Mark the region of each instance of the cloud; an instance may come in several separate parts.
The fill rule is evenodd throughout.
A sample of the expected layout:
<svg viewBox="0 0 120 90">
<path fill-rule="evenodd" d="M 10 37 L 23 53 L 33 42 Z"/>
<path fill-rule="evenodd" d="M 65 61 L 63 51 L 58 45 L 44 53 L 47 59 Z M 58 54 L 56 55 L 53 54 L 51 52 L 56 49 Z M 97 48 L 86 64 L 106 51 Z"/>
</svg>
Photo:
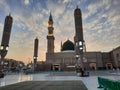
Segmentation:
<svg viewBox="0 0 120 90">
<path fill-rule="evenodd" d="M 74 9 L 75 9 L 77 4 L 78 4 L 82 11 L 83 28 L 85 41 L 86 41 L 87 50 L 90 51 L 109 51 L 119 45 L 120 45 L 120 38 L 119 40 L 120 32 L 119 26 L 120 24 L 120 12 L 119 3 L 120 5 L 119 0 L 100 0 L 102 1 L 96 0 L 91 1 L 85 0 L 87 1 L 79 0 L 56 0 L 52 1 L 48 0 L 44 1 L 43 0 L 39 1 L 31 0 L 23 0 L 18 2 L 20 3 L 16 3 L 19 1 L 13 0 L 11 2 L 0 0 L 0 10 L 2 10 L 6 13 L 7 13 L 12 10 L 13 24 L 11 36 L 10 45 L 9 51 L 7 57 L 9 58 L 13 58 L 19 60 L 21 59 L 27 63 L 29 59 L 27 58 L 33 59 L 33 56 L 34 40 L 37 36 L 39 40 L 39 60 L 45 60 L 45 54 L 47 50 L 47 41 L 46 37 L 48 33 L 48 21 L 50 10 L 51 12 L 53 17 L 54 25 L 55 47 L 55 51 L 58 52 L 60 51 L 60 44 L 62 39 L 63 43 L 69 38 L 72 42 L 74 37 L 75 32 L 74 17 Z M 3 25 L 1 22 L 0 27 L 0 33 L 2 36 Z"/>
<path fill-rule="evenodd" d="M 63 3 L 67 3 L 71 1 L 72 0 L 63 0 Z"/>
<path fill-rule="evenodd" d="M 46 37 L 48 30 L 47 31 L 48 22 L 47 24 L 49 15 L 48 11 L 46 11 L 46 9 L 39 10 L 42 12 L 34 12 L 34 10 L 29 11 L 29 9 L 27 9 L 28 11 L 26 12 L 31 12 L 27 18 L 25 13 L 25 11 L 23 9 L 19 10 L 16 9 L 14 13 L 13 12 L 12 16 L 14 20 L 13 23 L 11 39 L 9 52 L 7 56 L 7 57 L 17 59 L 19 56 L 21 60 L 25 60 L 26 61 L 25 59 L 27 58 L 28 60 L 28 57 L 32 58 L 33 56 L 34 39 L 37 37 L 39 38 L 40 44 L 39 42 L 40 49 L 39 56 L 39 60 L 45 60 L 46 46 L 45 48 L 46 44 Z"/>
<path fill-rule="evenodd" d="M 3 24 L 1 22 L 0 24 L 0 38 L 2 38 L 3 28 Z"/>
<path fill-rule="evenodd" d="M 4 12 L 8 14 L 9 11 L 10 13 L 10 8 L 8 4 L 3 0 L 0 0 L 0 9 L 3 10 L 4 10 Z"/>
<path fill-rule="evenodd" d="M 61 4 L 57 2 L 52 2 L 49 0 L 47 1 L 46 2 L 47 9 L 54 13 L 53 15 L 55 18 L 59 18 L 61 14 L 63 14 L 65 10 L 66 7 L 65 4 Z M 52 7 L 51 8 L 51 6 L 52 6 Z"/>
<path fill-rule="evenodd" d="M 24 4 L 27 5 L 30 3 L 30 0 L 24 0 Z"/>
<path fill-rule="evenodd" d="M 119 27 L 119 22 L 120 18 L 119 20 L 120 14 L 116 11 L 119 11 L 119 8 L 116 7 L 119 5 L 116 5 L 117 4 L 113 2 L 109 0 L 109 1 L 106 0 L 108 2 L 104 2 L 105 0 L 103 2 L 98 2 L 98 1 L 93 3 L 93 4 L 88 5 L 88 12 L 83 12 L 83 18 L 84 22 L 83 26 L 84 30 L 84 35 L 87 46 L 87 50 L 95 51 L 97 50 L 104 51 L 108 51 L 112 50 L 113 47 L 117 47 L 118 46 L 120 41 L 119 39 L 120 35 L 120 31 L 118 27 Z M 97 47 L 94 48 L 90 48 L 94 46 L 95 46 Z M 88 21 L 89 19 L 89 23 Z M 114 6 L 115 5 L 115 8 Z"/>
</svg>

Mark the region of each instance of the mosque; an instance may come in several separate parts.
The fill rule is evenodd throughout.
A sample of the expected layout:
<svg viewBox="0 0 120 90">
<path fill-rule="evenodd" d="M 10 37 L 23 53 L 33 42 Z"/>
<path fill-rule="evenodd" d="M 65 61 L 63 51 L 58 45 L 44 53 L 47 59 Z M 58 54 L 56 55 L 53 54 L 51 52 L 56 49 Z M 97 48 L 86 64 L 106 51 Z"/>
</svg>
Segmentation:
<svg viewBox="0 0 120 90">
<path fill-rule="evenodd" d="M 51 13 L 50 14 L 48 22 L 48 27 L 47 44 L 46 61 L 44 63 L 44 69 L 46 68 L 48 70 L 59 70 L 57 71 L 64 70 L 75 70 L 75 66 L 78 65 L 83 65 L 85 69 L 90 70 L 94 70 L 99 69 L 97 70 L 105 69 L 109 69 L 116 68 L 120 67 L 120 47 L 118 47 L 113 50 L 109 52 L 91 51 L 90 52 L 88 51 L 86 52 L 85 42 L 83 36 L 82 19 L 82 14 L 80 8 L 76 7 L 76 9 L 74 11 L 75 27 L 75 31 L 74 42 L 70 41 L 69 39 L 62 44 L 61 42 L 61 51 L 59 52 L 54 52 L 54 41 L 55 39 L 53 31 L 54 31 L 53 23 L 53 19 Z M 43 64 L 39 63 L 37 64 L 41 64 L 37 66 L 41 66 L 43 69 Z M 82 60 L 80 57 L 79 59 L 79 54 L 82 55 Z M 39 69 L 41 68 L 39 67 L 38 67 Z"/>
</svg>

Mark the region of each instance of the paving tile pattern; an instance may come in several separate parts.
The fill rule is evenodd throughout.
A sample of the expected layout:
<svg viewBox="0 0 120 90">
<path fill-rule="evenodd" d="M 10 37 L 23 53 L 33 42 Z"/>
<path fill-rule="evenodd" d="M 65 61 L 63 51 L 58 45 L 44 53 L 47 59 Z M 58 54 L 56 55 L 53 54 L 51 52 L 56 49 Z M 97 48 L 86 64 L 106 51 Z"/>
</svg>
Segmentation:
<svg viewBox="0 0 120 90">
<path fill-rule="evenodd" d="M 82 81 L 78 80 L 76 81 L 71 80 L 73 81 L 27 81 L 14 84 L 1 87 L 0 86 L 0 90 L 88 90 L 85 85 L 84 85 Z"/>
</svg>

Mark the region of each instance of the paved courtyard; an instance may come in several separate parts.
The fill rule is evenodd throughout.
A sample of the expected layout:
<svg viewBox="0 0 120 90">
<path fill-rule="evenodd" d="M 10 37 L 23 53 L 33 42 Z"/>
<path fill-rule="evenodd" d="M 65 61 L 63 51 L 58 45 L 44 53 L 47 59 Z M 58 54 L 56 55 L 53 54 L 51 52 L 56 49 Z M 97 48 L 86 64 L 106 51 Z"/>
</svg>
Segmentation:
<svg viewBox="0 0 120 90">
<path fill-rule="evenodd" d="M 88 90 L 82 82 L 77 80 L 78 81 L 27 81 L 15 84 L 9 85 L 2 87 L 0 87 L 0 90 Z"/>
<path fill-rule="evenodd" d="M 0 85 L 1 87 L 9 85 L 16 83 L 27 81 L 36 81 L 40 83 L 42 82 L 40 81 L 44 81 L 44 83 L 47 82 L 49 83 L 51 81 L 59 81 L 59 83 L 61 83 L 60 81 L 65 82 L 63 81 L 69 82 L 69 84 L 72 86 L 70 87 L 74 87 L 74 83 L 73 86 L 70 82 L 72 82 L 73 80 L 73 83 L 82 81 L 88 89 L 89 90 L 101 90 L 97 88 L 98 86 L 97 77 L 99 76 L 107 78 L 116 80 L 120 80 L 120 74 L 117 72 L 111 74 L 107 71 L 92 71 L 91 73 L 90 71 L 90 76 L 88 77 L 80 77 L 74 72 L 43 72 L 36 74 L 32 74 L 26 75 L 21 73 L 17 74 L 13 74 L 7 75 L 3 78 L 0 79 Z M 75 90 L 77 90 L 76 88 Z M 53 84 L 54 86 L 54 83 Z M 77 86 L 76 87 L 77 89 Z"/>
</svg>

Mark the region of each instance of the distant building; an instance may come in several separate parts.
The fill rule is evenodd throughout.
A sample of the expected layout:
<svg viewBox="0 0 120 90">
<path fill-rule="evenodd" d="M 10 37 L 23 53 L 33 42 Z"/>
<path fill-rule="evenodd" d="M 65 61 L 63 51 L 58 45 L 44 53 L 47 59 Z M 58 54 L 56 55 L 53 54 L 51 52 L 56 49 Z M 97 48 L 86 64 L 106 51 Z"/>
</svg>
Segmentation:
<svg viewBox="0 0 120 90">
<path fill-rule="evenodd" d="M 5 58 L 3 64 L 2 62 L 2 67 L 0 64 L 0 71 L 3 67 L 3 69 L 8 70 L 15 70 L 20 67 L 21 67 L 21 68 L 25 66 L 25 65 L 22 61 L 11 59 L 9 59 Z M 1 59 L 0 58 L 0 60 L 1 60 Z"/>
</svg>

